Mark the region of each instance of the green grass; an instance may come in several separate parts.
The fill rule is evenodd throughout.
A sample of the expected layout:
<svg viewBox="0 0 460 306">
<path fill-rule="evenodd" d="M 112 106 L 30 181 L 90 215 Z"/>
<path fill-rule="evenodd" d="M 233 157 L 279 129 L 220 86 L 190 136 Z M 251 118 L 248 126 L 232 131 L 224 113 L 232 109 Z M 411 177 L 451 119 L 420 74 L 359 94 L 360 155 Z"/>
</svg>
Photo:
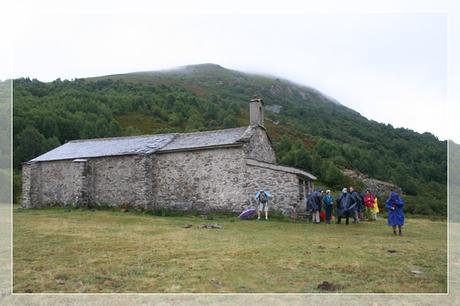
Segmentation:
<svg viewBox="0 0 460 306">
<path fill-rule="evenodd" d="M 14 208 L 14 259 L 13 272 L 14 292 L 185 292 L 189 293 L 210 292 L 220 293 L 229 292 L 243 293 L 250 292 L 311 293 L 320 292 L 317 285 L 325 281 L 344 287 L 340 292 L 418 292 L 445 293 L 447 289 L 447 263 L 446 222 L 436 222 L 424 219 L 407 219 L 404 237 L 394 237 L 384 220 L 350 225 L 293 223 L 280 220 L 260 221 L 242 221 L 234 218 L 214 216 L 213 221 L 191 216 L 161 217 L 138 213 L 124 213 L 112 210 L 72 210 L 56 209 L 26 210 Z M 205 223 L 216 223 L 223 225 L 224 229 L 203 229 L 198 226 Z M 415 269 L 423 271 L 419 276 L 410 272 Z M 194 224 L 190 229 L 182 228 L 186 224 Z M 393 254 L 387 250 L 397 250 Z"/>
</svg>

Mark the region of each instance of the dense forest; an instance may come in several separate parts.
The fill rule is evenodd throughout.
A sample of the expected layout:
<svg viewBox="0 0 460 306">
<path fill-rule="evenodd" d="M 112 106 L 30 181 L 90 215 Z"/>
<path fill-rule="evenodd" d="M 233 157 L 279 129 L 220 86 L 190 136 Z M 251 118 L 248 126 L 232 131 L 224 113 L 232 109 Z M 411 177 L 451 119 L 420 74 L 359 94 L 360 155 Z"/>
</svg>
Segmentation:
<svg viewBox="0 0 460 306">
<path fill-rule="evenodd" d="M 271 137 L 280 163 L 304 169 L 317 175 L 323 185 L 336 189 L 354 183 L 340 171 L 350 169 L 400 186 L 408 197 L 408 212 L 422 214 L 446 214 L 447 144 L 429 133 L 420 134 L 408 129 L 397 128 L 369 120 L 316 90 L 281 79 L 232 71 L 213 64 L 204 64 L 166 71 L 134 73 L 68 81 L 57 80 L 47 83 L 25 78 L 14 80 L 13 127 L 13 140 L 16 198 L 19 193 L 21 163 L 70 140 L 76 139 L 145 134 L 207 130 L 248 125 L 248 101 L 255 93 L 263 98 L 266 109 L 266 128 Z"/>
</svg>

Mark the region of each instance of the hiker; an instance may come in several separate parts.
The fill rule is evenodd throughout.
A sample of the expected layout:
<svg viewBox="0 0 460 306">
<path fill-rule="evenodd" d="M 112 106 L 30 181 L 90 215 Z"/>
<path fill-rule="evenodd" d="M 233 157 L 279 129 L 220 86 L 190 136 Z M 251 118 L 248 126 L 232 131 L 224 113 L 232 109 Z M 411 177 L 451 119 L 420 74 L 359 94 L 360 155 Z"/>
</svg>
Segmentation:
<svg viewBox="0 0 460 306">
<path fill-rule="evenodd" d="M 397 225 L 399 232 L 399 236 L 402 236 L 402 227 L 404 224 L 404 216 L 403 209 L 404 203 L 403 199 L 399 196 L 397 192 L 392 191 L 385 205 L 388 210 L 388 225 L 393 227 L 393 235 L 397 235 L 396 230 Z"/>
<path fill-rule="evenodd" d="M 334 201 L 330 190 L 326 190 L 326 194 L 323 199 L 324 206 L 326 214 L 325 221 L 326 224 L 330 224 L 333 206 Z"/>
<path fill-rule="evenodd" d="M 364 197 L 365 215 L 367 220 L 369 220 L 369 221 L 373 219 L 372 216 L 372 210 L 374 206 L 374 195 L 368 190 L 366 190 L 366 193 Z"/>
<path fill-rule="evenodd" d="M 341 224 L 341 218 L 344 217 L 346 218 L 346 225 L 350 224 L 349 223 L 349 220 L 350 214 L 353 218 L 355 223 L 357 222 L 356 218 L 356 214 L 353 212 L 356 210 L 354 210 L 357 204 L 352 199 L 351 194 L 347 192 L 347 188 L 343 188 L 342 193 L 339 198 L 338 197 L 336 201 L 337 205 L 337 224 Z"/>
<path fill-rule="evenodd" d="M 359 214 L 362 209 L 362 199 L 359 193 L 357 191 L 356 192 L 352 186 L 349 187 L 350 199 L 351 199 L 350 210 L 353 215 L 354 220 L 353 223 L 358 223 L 359 221 Z"/>
<path fill-rule="evenodd" d="M 347 210 L 347 208 L 349 200 L 349 196 L 347 192 L 347 188 L 343 188 L 342 190 L 342 194 L 336 199 L 337 207 L 337 224 L 340 224 L 341 222 L 342 217 L 346 217 L 346 224 L 348 224 L 349 220 L 349 213 Z"/>
<path fill-rule="evenodd" d="M 371 209 L 372 215 L 372 219 L 373 221 L 377 221 L 377 214 L 379 213 L 378 202 L 377 196 L 375 196 L 374 199 L 373 208 Z"/>
<path fill-rule="evenodd" d="M 264 211 L 265 213 L 265 220 L 268 220 L 268 200 L 271 196 L 272 195 L 268 192 L 262 189 L 256 193 L 255 198 L 258 203 L 258 208 L 257 212 L 258 216 L 258 220 L 260 220 L 260 215 L 261 211 Z"/>
<path fill-rule="evenodd" d="M 310 196 L 310 208 L 312 212 L 312 220 L 314 223 L 319 224 L 320 222 L 320 218 L 319 214 L 321 210 L 322 203 L 323 191 L 322 190 L 318 190 L 313 192 Z"/>
</svg>

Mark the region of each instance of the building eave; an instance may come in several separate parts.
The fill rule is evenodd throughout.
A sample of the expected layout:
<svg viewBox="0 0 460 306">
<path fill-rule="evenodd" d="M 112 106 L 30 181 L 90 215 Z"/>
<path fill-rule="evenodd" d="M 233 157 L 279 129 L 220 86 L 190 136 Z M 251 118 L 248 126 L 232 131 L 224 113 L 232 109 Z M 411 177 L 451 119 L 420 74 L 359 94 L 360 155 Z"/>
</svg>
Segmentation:
<svg viewBox="0 0 460 306">
<path fill-rule="evenodd" d="M 296 168 L 278 165 L 265 162 L 258 161 L 253 159 L 246 159 L 246 164 L 253 166 L 279 171 L 295 174 L 306 178 L 310 180 L 317 180 L 317 177 L 305 171 Z"/>
</svg>

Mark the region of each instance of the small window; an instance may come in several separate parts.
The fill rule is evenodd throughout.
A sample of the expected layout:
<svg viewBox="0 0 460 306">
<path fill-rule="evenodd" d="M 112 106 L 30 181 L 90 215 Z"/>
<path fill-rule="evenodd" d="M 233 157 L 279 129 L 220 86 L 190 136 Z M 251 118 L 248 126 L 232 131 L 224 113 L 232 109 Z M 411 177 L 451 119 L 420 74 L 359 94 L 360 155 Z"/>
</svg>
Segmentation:
<svg viewBox="0 0 460 306">
<path fill-rule="evenodd" d="M 305 181 L 301 179 L 297 180 L 299 181 L 299 200 L 303 200 L 305 196 Z"/>
</svg>

